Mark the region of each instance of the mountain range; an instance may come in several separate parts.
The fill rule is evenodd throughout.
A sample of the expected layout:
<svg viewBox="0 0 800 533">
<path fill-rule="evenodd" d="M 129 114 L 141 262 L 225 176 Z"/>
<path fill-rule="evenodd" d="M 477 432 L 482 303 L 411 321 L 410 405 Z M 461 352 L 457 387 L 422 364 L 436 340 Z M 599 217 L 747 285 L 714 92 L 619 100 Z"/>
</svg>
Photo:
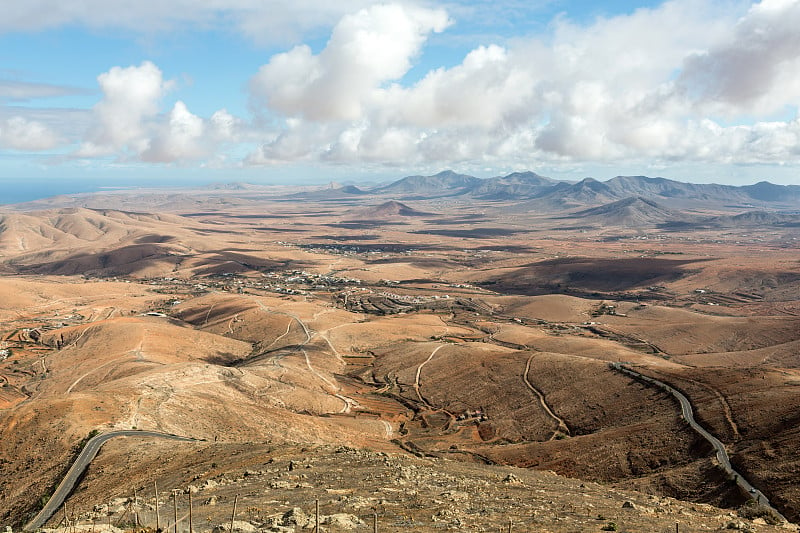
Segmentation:
<svg viewBox="0 0 800 533">
<path fill-rule="evenodd" d="M 408 176 L 391 183 L 364 191 L 372 194 L 391 195 L 404 199 L 459 197 L 487 200 L 520 200 L 517 210 L 535 209 L 548 211 L 570 209 L 606 204 L 632 197 L 657 201 L 667 207 L 684 207 L 694 205 L 752 208 L 768 204 L 771 209 L 800 209 L 800 185 L 777 185 L 764 181 L 751 185 L 742 186 L 687 183 L 659 177 L 635 176 L 618 176 L 602 182 L 589 177 L 577 182 L 561 181 L 542 176 L 533 172 L 517 172 L 507 175 L 483 179 L 447 170 L 431 176 Z"/>
</svg>

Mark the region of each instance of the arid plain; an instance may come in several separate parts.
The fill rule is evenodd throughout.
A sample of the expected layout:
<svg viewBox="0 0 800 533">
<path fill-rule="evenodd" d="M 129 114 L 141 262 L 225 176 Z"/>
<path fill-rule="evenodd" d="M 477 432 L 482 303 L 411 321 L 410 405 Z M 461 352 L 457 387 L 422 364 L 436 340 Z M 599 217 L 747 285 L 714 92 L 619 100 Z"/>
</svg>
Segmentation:
<svg viewBox="0 0 800 533">
<path fill-rule="evenodd" d="M 719 466 L 711 446 L 687 424 L 673 395 L 613 369 L 616 361 L 674 387 L 689 398 L 697 421 L 724 443 L 733 464 L 790 522 L 800 521 L 800 224 L 797 198 L 748 201 L 733 191 L 679 196 L 633 188 L 630 196 L 588 180 L 573 184 L 543 184 L 536 175 L 506 177 L 507 196 L 447 172 L 368 191 L 347 187 L 295 190 L 234 184 L 204 190 L 130 191 L 56 198 L 4 208 L 0 214 L 0 315 L 3 356 L 0 375 L 0 523 L 23 525 L 48 497 L 89 434 L 122 429 L 152 430 L 199 439 L 194 444 L 121 437 L 106 445 L 66 504 L 76 516 L 99 519 L 96 506 L 160 484 L 165 490 L 229 480 L 220 502 L 249 491 L 251 523 L 322 498 L 327 509 L 369 486 L 374 499 L 347 512 L 378 513 L 387 530 L 408 530 L 409 517 L 420 532 L 445 528 L 494 531 L 512 518 L 522 531 L 599 531 L 611 518 L 625 530 L 674 530 L 676 523 L 692 524 L 690 531 L 723 528 L 750 498 Z M 230 507 L 205 505 L 199 531 L 230 519 Z M 482 512 L 460 503 L 448 516 L 442 501 L 486 502 Z M 303 478 L 284 467 L 291 461 L 310 467 Z M 453 478 L 441 485 L 436 493 L 435 473 Z M 694 503 L 659 506 L 668 497 Z M 372 487 L 364 477 L 386 479 Z M 387 472 L 367 471 L 374 462 Z M 542 503 L 536 511 L 521 501 Z"/>
</svg>

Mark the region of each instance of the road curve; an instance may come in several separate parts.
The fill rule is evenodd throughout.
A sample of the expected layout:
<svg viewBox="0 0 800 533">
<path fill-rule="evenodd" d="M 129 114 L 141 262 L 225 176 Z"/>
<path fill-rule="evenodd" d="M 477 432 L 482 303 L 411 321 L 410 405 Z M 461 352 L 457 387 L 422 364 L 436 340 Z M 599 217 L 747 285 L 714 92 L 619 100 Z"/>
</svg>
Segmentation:
<svg viewBox="0 0 800 533">
<path fill-rule="evenodd" d="M 426 364 L 430 362 L 437 352 L 441 349 L 446 345 L 443 344 L 436 347 L 425 361 L 421 363 L 418 367 L 416 371 L 414 387 L 416 391 L 418 397 L 421 402 L 429 409 L 434 409 L 424 398 L 421 394 L 420 389 L 420 378 L 422 369 Z"/>
<path fill-rule="evenodd" d="M 694 430 L 713 446 L 720 465 L 729 476 L 733 476 L 737 483 L 750 497 L 763 506 L 768 508 L 784 521 L 787 521 L 785 517 L 773 507 L 765 495 L 751 484 L 738 472 L 732 466 L 724 444 L 695 420 L 692 406 L 686 396 L 666 383 L 642 374 L 620 363 L 610 363 L 611 368 L 664 390 L 677 399 L 681 407 L 683 417 L 690 426 Z"/>
<path fill-rule="evenodd" d="M 543 393 L 531 383 L 528 377 L 530 371 L 532 360 L 536 354 L 534 351 L 527 360 L 525 370 L 523 376 L 523 380 L 528 389 L 535 394 L 538 398 L 540 405 L 550 418 L 551 417 L 557 424 L 557 426 L 549 440 L 554 440 L 558 435 L 560 431 L 571 437 L 571 432 L 563 419 L 556 415 L 547 403 Z"/>
<path fill-rule="evenodd" d="M 105 433 L 92 437 L 88 441 L 47 503 L 41 510 L 29 523 L 24 526 L 23 531 L 34 531 L 42 527 L 51 516 L 56 512 L 73 490 L 78 480 L 90 463 L 94 459 L 105 442 L 115 437 L 142 437 L 161 438 L 191 442 L 197 442 L 199 440 L 160 432 L 141 430 L 119 430 Z"/>
</svg>

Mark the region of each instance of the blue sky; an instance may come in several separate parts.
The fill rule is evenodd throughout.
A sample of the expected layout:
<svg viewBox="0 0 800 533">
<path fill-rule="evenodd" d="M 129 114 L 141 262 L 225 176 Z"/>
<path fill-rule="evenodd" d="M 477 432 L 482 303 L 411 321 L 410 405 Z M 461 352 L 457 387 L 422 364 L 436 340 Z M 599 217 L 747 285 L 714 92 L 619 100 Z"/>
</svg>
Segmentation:
<svg viewBox="0 0 800 533">
<path fill-rule="evenodd" d="M 557 178 L 610 177 L 620 174 L 647 174 L 698 182 L 749 183 L 765 179 L 778 183 L 800 183 L 800 1 L 677 0 L 666 2 L 497 1 L 393 2 L 304 0 L 290 4 L 273 0 L 141 0 L 135 3 L 103 0 L 76 3 L 43 0 L 7 6 L 0 27 L 0 179 L 89 179 L 112 184 L 238 180 L 285 183 L 383 179 L 450 168 L 485 177 L 527 168 Z"/>
</svg>

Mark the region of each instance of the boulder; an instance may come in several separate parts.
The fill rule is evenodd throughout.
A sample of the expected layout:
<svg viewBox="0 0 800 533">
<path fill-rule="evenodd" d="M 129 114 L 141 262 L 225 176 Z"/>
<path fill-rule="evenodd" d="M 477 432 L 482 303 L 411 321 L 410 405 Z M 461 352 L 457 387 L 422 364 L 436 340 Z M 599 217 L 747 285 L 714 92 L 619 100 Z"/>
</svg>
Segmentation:
<svg viewBox="0 0 800 533">
<path fill-rule="evenodd" d="M 232 526 L 233 524 L 233 533 L 239 532 L 240 533 L 256 533 L 258 530 L 258 528 L 249 522 L 243 521 L 234 520 Z M 218 525 L 213 528 L 213 533 L 224 533 L 226 532 L 231 533 L 230 529 L 231 525 L 230 522 L 222 525 Z"/>
<path fill-rule="evenodd" d="M 301 508 L 296 507 L 283 514 L 282 518 L 282 526 L 295 526 L 298 528 L 304 528 L 310 523 L 311 519 Z"/>
<path fill-rule="evenodd" d="M 355 529 L 364 524 L 357 516 L 345 513 L 338 513 L 330 515 L 322 517 L 322 524 L 333 526 L 337 531 L 342 530 L 350 530 Z"/>
</svg>

